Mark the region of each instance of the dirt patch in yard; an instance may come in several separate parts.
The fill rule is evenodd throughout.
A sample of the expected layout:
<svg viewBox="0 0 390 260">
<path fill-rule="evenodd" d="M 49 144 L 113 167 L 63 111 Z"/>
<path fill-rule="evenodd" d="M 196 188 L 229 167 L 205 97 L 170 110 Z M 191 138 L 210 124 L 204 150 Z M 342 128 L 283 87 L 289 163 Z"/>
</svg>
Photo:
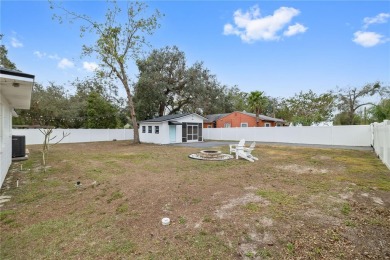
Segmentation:
<svg viewBox="0 0 390 260">
<path fill-rule="evenodd" d="M 0 209 L 1 246 L 0 259 L 232 259 L 390 259 L 390 172 L 371 152 L 363 151 L 274 146 L 258 146 L 252 153 L 260 160 L 253 163 L 243 160 L 216 161 L 216 162 L 192 160 L 188 158 L 189 154 L 198 152 L 197 148 L 150 145 L 134 145 L 127 142 L 102 142 L 85 144 L 59 144 L 50 150 L 48 163 L 50 167 L 45 174 L 39 164 L 40 155 L 39 146 L 29 146 L 30 157 L 29 161 L 14 163 L 0 195 L 12 196 Z M 160 220 L 165 217 L 171 218 L 171 225 L 163 226 Z M 224 153 L 229 153 L 227 147 L 216 147 Z M 19 178 L 19 188 L 15 185 Z"/>
</svg>

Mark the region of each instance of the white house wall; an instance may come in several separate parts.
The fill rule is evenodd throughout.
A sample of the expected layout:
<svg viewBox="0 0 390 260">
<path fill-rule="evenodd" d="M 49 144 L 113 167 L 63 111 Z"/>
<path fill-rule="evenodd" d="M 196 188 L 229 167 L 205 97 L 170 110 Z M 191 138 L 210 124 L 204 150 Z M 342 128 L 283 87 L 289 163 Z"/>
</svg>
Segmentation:
<svg viewBox="0 0 390 260">
<path fill-rule="evenodd" d="M 189 115 L 187 116 L 182 118 L 174 119 L 177 121 L 181 123 L 201 123 L 202 131 L 203 129 L 203 118 L 199 116 L 195 115 Z M 182 126 L 180 125 L 177 126 L 176 134 L 177 142 L 180 143 L 182 142 Z M 203 142 L 203 138 L 202 136 L 202 140 Z M 203 136 L 203 131 L 202 134 Z"/>
<path fill-rule="evenodd" d="M 163 122 L 159 123 L 155 122 L 151 122 L 149 123 L 141 123 L 140 126 L 139 133 L 140 137 L 140 141 L 146 143 L 166 144 L 170 144 L 169 127 L 168 122 Z M 179 126 L 176 126 L 176 132 L 175 143 L 180 143 L 181 141 L 181 136 L 182 132 L 181 125 L 177 125 Z M 159 134 L 155 134 L 155 126 L 159 126 L 160 127 Z M 148 126 L 152 126 L 152 133 L 148 133 Z M 146 130 L 145 133 L 142 133 L 142 126 L 146 126 Z"/>
<path fill-rule="evenodd" d="M 163 122 L 142 122 L 139 129 L 140 141 L 145 143 L 168 144 L 170 143 L 169 126 L 167 120 Z M 180 123 L 201 123 L 203 126 L 203 118 L 199 116 L 195 115 L 189 115 L 184 117 L 176 118 L 172 121 L 176 121 Z M 182 143 L 182 125 L 175 125 L 176 131 L 175 143 Z M 155 134 L 154 131 L 156 125 L 160 126 L 160 134 Z M 152 133 L 148 133 L 148 126 L 152 126 Z M 146 126 L 146 130 L 145 133 L 142 133 L 142 126 Z"/>
<path fill-rule="evenodd" d="M 7 102 L 0 92 L 0 168 L 1 172 L 0 179 L 0 185 L 1 187 L 7 174 L 7 173 L 12 161 L 12 133 L 11 131 L 12 109 Z"/>
<path fill-rule="evenodd" d="M 155 123 L 141 123 L 139 129 L 139 133 L 140 141 L 144 143 L 157 143 L 161 144 L 163 143 L 165 138 L 164 137 L 162 133 L 165 133 L 164 125 L 165 124 L 153 122 Z M 155 134 L 155 126 L 159 126 L 159 134 Z M 152 126 L 152 133 L 148 133 L 148 126 Z M 142 133 L 142 127 L 145 126 L 145 133 Z"/>
</svg>

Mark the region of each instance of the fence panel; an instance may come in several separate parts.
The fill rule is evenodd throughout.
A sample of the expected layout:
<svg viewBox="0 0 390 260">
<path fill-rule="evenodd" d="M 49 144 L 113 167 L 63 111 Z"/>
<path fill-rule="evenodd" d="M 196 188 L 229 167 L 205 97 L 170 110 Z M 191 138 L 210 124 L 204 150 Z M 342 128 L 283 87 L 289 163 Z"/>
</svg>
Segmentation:
<svg viewBox="0 0 390 260">
<path fill-rule="evenodd" d="M 370 146 L 371 142 L 371 127 L 366 125 L 360 125 L 356 126 L 328 126 L 314 127 L 310 126 L 306 127 L 262 127 L 240 128 L 204 128 L 204 139 L 209 140 L 227 140 L 238 141 L 241 139 L 245 139 L 249 141 L 266 142 L 294 143 L 305 144 L 335 145 L 344 146 Z"/>
<path fill-rule="evenodd" d="M 332 145 L 356 146 L 370 146 L 371 144 L 371 127 L 368 125 L 358 125 L 356 126 L 350 125 L 346 126 L 333 126 L 332 143 L 333 141 Z"/>
<path fill-rule="evenodd" d="M 387 167 L 390 169 L 390 120 L 386 120 L 382 123 L 374 123 L 372 128 L 373 132 L 373 145 L 375 152 Z"/>
<path fill-rule="evenodd" d="M 92 142 L 104 141 L 121 140 L 130 140 L 134 138 L 133 129 L 53 129 L 51 136 L 51 138 L 56 137 L 50 143 L 54 143 L 61 139 L 64 132 L 65 134 L 69 133 L 69 136 L 65 137 L 60 143 L 69 143 Z M 26 145 L 38 144 L 42 144 L 44 140 L 44 135 L 37 129 L 12 129 L 12 135 L 22 135 L 26 136 Z"/>
</svg>

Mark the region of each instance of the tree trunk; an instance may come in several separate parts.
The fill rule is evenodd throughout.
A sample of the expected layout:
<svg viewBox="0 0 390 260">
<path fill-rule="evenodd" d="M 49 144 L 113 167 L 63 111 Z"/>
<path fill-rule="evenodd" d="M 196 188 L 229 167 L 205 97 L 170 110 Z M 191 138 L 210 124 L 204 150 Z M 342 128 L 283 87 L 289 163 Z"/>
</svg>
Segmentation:
<svg viewBox="0 0 390 260">
<path fill-rule="evenodd" d="M 354 125 L 354 118 L 355 114 L 354 116 L 354 111 L 351 111 L 347 114 L 349 114 L 349 123 L 350 125 Z"/>
<path fill-rule="evenodd" d="M 127 95 L 128 100 L 128 104 L 130 112 L 130 116 L 132 121 L 134 134 L 134 138 L 133 143 L 136 144 L 140 144 L 139 133 L 135 111 L 132 96 L 128 87 L 125 87 Z"/>
<path fill-rule="evenodd" d="M 160 118 L 162 116 L 164 116 L 165 106 L 165 104 L 161 102 L 159 106 L 159 114 Z"/>
</svg>

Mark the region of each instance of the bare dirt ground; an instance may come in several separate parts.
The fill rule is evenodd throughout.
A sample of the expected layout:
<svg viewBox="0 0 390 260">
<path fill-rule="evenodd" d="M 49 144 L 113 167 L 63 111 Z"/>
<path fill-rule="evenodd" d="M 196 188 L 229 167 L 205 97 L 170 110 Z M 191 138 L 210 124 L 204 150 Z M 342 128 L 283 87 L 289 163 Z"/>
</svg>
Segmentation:
<svg viewBox="0 0 390 260">
<path fill-rule="evenodd" d="M 260 159 L 253 163 L 244 160 L 204 161 L 188 159 L 189 154 L 198 152 L 198 148 L 149 145 L 134 145 L 127 142 L 102 142 L 83 144 L 58 144 L 50 150 L 46 174 L 40 165 L 40 146 L 30 146 L 31 158 L 27 161 L 14 163 L 0 194 L 12 197 L 10 201 L 2 203 L 0 209 L 0 259 L 7 259 L 358 259 L 390 259 L 390 172 L 371 151 L 363 151 L 258 145 L 252 154 Z M 171 219 L 170 226 L 163 226 L 160 221 L 164 216 Z M 228 153 L 228 146 L 214 148 Z"/>
</svg>

